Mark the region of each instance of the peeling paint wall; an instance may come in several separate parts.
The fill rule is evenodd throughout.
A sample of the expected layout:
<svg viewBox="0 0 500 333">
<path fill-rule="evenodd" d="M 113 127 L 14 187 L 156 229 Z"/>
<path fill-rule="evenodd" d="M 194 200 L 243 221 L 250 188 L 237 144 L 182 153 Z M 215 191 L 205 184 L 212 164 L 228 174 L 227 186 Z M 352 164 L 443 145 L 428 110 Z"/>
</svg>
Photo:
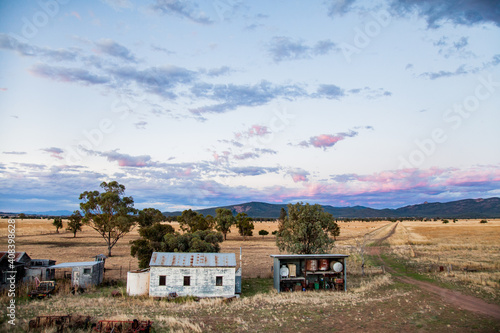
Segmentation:
<svg viewBox="0 0 500 333">
<path fill-rule="evenodd" d="M 189 295 L 201 297 L 230 297 L 235 295 L 235 267 L 150 267 L 150 296 L 155 297 L 165 297 L 174 292 L 181 296 L 185 296 Z M 160 276 L 165 276 L 166 286 L 159 286 Z M 190 276 L 190 286 L 184 286 L 184 276 Z M 216 276 L 222 276 L 222 286 L 216 286 Z"/>
</svg>

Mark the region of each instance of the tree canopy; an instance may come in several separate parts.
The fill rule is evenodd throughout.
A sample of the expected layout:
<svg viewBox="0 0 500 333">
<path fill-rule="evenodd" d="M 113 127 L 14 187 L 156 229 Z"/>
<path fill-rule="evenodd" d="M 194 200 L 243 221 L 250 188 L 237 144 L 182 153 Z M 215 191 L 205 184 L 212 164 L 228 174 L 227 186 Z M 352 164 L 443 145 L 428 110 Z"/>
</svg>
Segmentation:
<svg viewBox="0 0 500 333">
<path fill-rule="evenodd" d="M 178 220 L 181 230 L 186 232 L 191 233 L 201 230 L 210 230 L 214 228 L 214 223 L 215 223 L 214 219 L 211 215 L 207 215 L 207 217 L 205 217 L 201 214 L 190 209 L 188 210 L 184 210 L 181 215 L 177 217 L 177 222 Z"/>
<path fill-rule="evenodd" d="M 236 217 L 236 224 L 238 228 L 238 231 L 241 236 L 243 236 L 243 237 L 245 241 L 246 236 L 252 236 L 253 234 L 254 225 L 251 218 L 245 213 L 238 213 Z"/>
<path fill-rule="evenodd" d="M 216 215 L 215 219 L 216 223 L 216 230 L 220 231 L 224 236 L 224 240 L 226 240 L 227 233 L 231 232 L 230 231 L 231 226 L 235 224 L 236 220 L 231 211 L 231 210 L 224 208 L 219 208 L 217 209 L 216 210 Z"/>
<path fill-rule="evenodd" d="M 318 254 L 325 253 L 330 250 L 334 243 L 334 238 L 339 235 L 340 230 L 332 215 L 323 211 L 323 208 L 317 204 L 313 205 L 299 203 L 288 205 L 288 215 L 280 222 L 276 240 L 277 245 L 280 251 L 285 251 L 296 254 Z"/>
<path fill-rule="evenodd" d="M 59 232 L 58 230 L 63 227 L 63 222 L 61 217 L 58 217 L 54 218 L 52 225 L 53 224 L 56 228 L 56 233 L 60 233 Z"/>
<path fill-rule="evenodd" d="M 156 222 L 152 225 L 139 228 L 139 234 L 141 238 L 137 240 L 131 241 L 131 255 L 138 258 L 140 268 L 144 268 L 148 267 L 151 256 L 153 252 L 158 251 L 163 251 L 164 246 L 163 241 L 165 235 L 169 234 L 174 233 L 174 229 L 171 225 L 167 224 L 163 224 Z"/>
<path fill-rule="evenodd" d="M 111 250 L 121 238 L 131 231 L 135 224 L 136 216 L 133 215 L 138 211 L 133 208 L 134 203 L 133 198 L 124 196 L 125 186 L 115 181 L 107 183 L 103 181 L 99 186 L 104 189 L 104 192 L 94 191 L 86 191 L 80 194 L 80 200 L 84 200 L 80 204 L 80 208 L 84 213 L 83 221 L 88 224 L 102 236 L 106 243 L 108 248 L 108 256 L 111 256 Z"/>
<path fill-rule="evenodd" d="M 77 232 L 82 230 L 83 223 L 82 222 L 83 217 L 80 212 L 81 211 L 75 210 L 72 215 L 68 218 L 68 224 L 66 230 L 73 232 L 75 238 Z"/>
<path fill-rule="evenodd" d="M 162 214 L 160 210 L 153 208 L 146 208 L 144 209 L 139 211 L 138 214 L 138 220 L 137 220 L 140 227 L 147 227 L 151 226 L 155 223 L 160 222 L 165 220 L 165 216 Z"/>
</svg>

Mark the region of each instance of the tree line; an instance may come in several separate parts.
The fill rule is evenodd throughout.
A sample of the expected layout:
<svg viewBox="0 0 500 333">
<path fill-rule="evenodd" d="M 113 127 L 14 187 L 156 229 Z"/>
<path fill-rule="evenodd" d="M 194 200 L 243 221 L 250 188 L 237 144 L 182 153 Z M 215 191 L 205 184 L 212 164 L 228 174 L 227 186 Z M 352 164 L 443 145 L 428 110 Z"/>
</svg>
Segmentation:
<svg viewBox="0 0 500 333">
<path fill-rule="evenodd" d="M 176 231 L 170 224 L 162 223 L 168 219 L 157 209 L 151 207 L 140 210 L 133 208 L 134 202 L 132 196 L 125 196 L 125 186 L 115 181 L 101 183 L 102 192 L 96 191 L 86 191 L 80 194 L 80 210 L 76 210 L 69 218 L 67 229 L 73 232 L 74 238 L 83 225 L 88 225 L 100 234 L 108 247 L 108 256 L 112 256 L 112 249 L 116 243 L 138 225 L 140 238 L 131 242 L 131 255 L 137 258 L 141 268 L 148 267 L 152 252 L 220 252 L 220 245 L 231 231 L 231 226 L 236 226 L 240 235 L 245 239 L 253 235 L 254 225 L 253 219 L 245 213 L 238 213 L 235 217 L 230 209 L 218 208 L 214 217 L 210 215 L 205 216 L 190 209 L 183 211 L 181 215 L 176 217 L 180 230 Z M 276 232 L 276 242 L 279 250 L 298 254 L 325 253 L 331 249 L 340 230 L 332 215 L 323 211 L 322 206 L 298 203 L 288 205 L 288 212 L 282 208 L 278 221 L 280 226 Z M 62 220 L 58 218 L 53 222 L 57 232 L 62 226 Z M 264 236 L 269 233 L 265 230 L 260 230 L 259 235 Z"/>
</svg>

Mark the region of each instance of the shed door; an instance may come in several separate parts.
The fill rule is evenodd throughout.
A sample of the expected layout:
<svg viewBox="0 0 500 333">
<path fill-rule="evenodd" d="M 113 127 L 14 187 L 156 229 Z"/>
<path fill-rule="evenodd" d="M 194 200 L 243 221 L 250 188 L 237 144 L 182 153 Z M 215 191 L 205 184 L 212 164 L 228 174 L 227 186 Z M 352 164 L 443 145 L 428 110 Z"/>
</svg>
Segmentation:
<svg viewBox="0 0 500 333">
<path fill-rule="evenodd" d="M 73 278 L 72 285 L 76 287 L 79 287 L 80 273 L 79 271 L 74 271 L 73 274 Z"/>
</svg>

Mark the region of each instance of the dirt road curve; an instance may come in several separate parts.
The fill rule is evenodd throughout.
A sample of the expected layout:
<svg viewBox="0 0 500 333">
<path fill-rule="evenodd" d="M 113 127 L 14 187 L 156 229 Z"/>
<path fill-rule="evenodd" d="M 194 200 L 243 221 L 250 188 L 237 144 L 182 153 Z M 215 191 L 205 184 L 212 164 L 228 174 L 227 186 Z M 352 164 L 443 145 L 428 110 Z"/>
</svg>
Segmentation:
<svg viewBox="0 0 500 333">
<path fill-rule="evenodd" d="M 500 320 L 500 306 L 488 303 L 478 298 L 462 294 L 458 292 L 436 286 L 430 283 L 416 280 L 406 277 L 395 277 L 400 281 L 418 286 L 422 289 L 438 295 L 446 302 L 458 308 L 490 316 Z"/>
<path fill-rule="evenodd" d="M 458 292 L 437 286 L 427 282 L 420 281 L 407 277 L 395 276 L 395 278 L 405 283 L 415 285 L 422 289 L 438 295 L 446 302 L 458 308 L 490 316 L 500 320 L 500 306 L 488 303 L 478 298 L 462 294 Z M 389 233 L 385 237 L 375 240 L 374 244 L 379 245 L 394 234 L 397 227 L 399 226 L 399 222 L 394 225 Z M 384 261 L 380 255 L 381 251 L 381 247 L 376 246 L 370 248 L 371 255 L 377 255 L 383 263 Z M 385 264 L 388 272 L 395 273 L 392 269 Z"/>
</svg>

